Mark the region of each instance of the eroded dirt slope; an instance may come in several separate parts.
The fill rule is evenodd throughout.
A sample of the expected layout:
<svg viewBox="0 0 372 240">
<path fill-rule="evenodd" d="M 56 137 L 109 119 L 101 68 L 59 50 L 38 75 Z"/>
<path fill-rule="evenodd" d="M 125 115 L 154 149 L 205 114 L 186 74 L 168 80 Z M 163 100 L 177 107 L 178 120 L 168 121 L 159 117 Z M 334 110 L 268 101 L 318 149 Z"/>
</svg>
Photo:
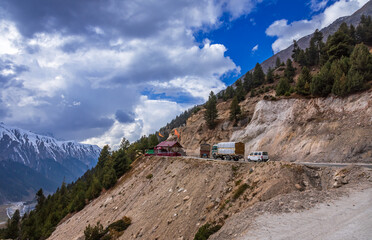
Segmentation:
<svg viewBox="0 0 372 240">
<path fill-rule="evenodd" d="M 372 90 L 366 92 L 355 94 L 345 98 L 339 98 L 333 97 L 308 99 L 304 98 L 284 98 L 274 101 L 261 99 L 264 96 L 251 98 L 247 96 L 246 100 L 240 103 L 243 114 L 242 120 L 235 125 L 229 119 L 229 108 L 231 101 L 221 102 L 217 105 L 219 115 L 216 128 L 212 130 L 208 129 L 203 118 L 204 110 L 200 111 L 189 118 L 185 126 L 180 128 L 181 136 L 180 142 L 185 147 L 187 155 L 195 156 L 199 155 L 199 147 L 202 142 L 213 144 L 224 141 L 241 141 L 245 143 L 246 149 L 246 156 L 252 151 L 258 150 L 267 151 L 273 160 L 320 162 L 359 162 L 372 163 Z M 269 97 L 275 94 L 274 90 L 265 94 Z"/>
<path fill-rule="evenodd" d="M 111 223 L 125 216 L 132 218 L 132 224 L 119 239 L 192 239 L 200 226 L 208 222 L 223 224 L 236 214 L 244 210 L 255 209 L 253 216 L 262 214 L 262 211 L 280 212 L 290 208 L 306 209 L 335 195 L 342 194 L 341 190 L 355 182 L 361 182 L 370 180 L 369 174 L 360 169 L 355 170 L 359 177 L 350 177 L 353 171 L 347 170 L 342 172 L 325 168 L 310 168 L 286 162 L 271 162 L 259 164 L 249 163 L 237 163 L 221 161 L 211 161 L 189 158 L 144 157 L 135 162 L 131 171 L 119 180 L 116 186 L 103 194 L 79 212 L 71 216 L 58 226 L 50 239 L 83 239 L 85 227 L 89 224 L 94 225 L 99 221 L 105 227 Z M 283 200 L 276 200 L 281 196 L 288 196 L 292 199 L 292 195 L 305 200 L 299 205 Z M 240 194 L 236 193 L 242 186 L 246 189 Z"/>
<path fill-rule="evenodd" d="M 262 149 L 268 151 L 273 159 L 279 160 L 296 161 L 323 162 L 372 162 L 372 91 L 370 91 L 343 98 L 337 98 L 333 97 L 309 99 L 283 99 L 279 101 L 261 101 L 257 103 L 252 120 L 243 130 L 235 131 L 232 135 L 231 140 L 236 141 L 242 141 L 246 143 L 246 152 Z"/>
</svg>

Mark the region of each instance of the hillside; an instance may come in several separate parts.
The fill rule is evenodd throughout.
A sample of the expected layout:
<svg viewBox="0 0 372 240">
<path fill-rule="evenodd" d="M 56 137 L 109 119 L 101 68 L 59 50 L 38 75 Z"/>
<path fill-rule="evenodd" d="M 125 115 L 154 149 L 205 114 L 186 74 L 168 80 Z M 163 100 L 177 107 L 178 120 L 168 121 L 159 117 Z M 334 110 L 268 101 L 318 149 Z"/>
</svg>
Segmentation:
<svg viewBox="0 0 372 240">
<path fill-rule="evenodd" d="M 220 161 L 209 161 L 187 158 L 142 157 L 132 164 L 132 170 L 118 181 L 115 187 L 104 193 L 100 197 L 93 201 L 82 210 L 67 218 L 58 226 L 49 239 L 83 239 L 85 227 L 89 225 L 95 225 L 99 221 L 105 227 L 109 224 L 126 216 L 132 218 L 132 223 L 119 239 L 192 239 L 200 227 L 206 223 L 223 224 L 238 212 L 249 211 L 251 218 L 239 219 L 240 227 L 247 228 L 254 217 L 261 215 L 264 211 L 276 213 L 309 209 L 317 204 L 345 194 L 350 188 L 371 187 L 370 178 L 370 172 L 354 167 L 341 170 L 326 168 L 310 168 L 284 162 L 271 162 L 260 164 L 248 163 L 235 163 Z M 223 229 L 236 226 L 235 221 L 233 225 L 224 225 L 221 234 L 226 233 Z M 231 239 L 231 236 L 220 235 L 219 239 Z M 331 188 L 335 186 L 340 188 Z"/>
<path fill-rule="evenodd" d="M 208 129 L 203 118 L 204 110 L 198 112 L 188 119 L 186 126 L 180 128 L 181 137 L 180 142 L 185 148 L 188 155 L 197 156 L 199 151 L 199 145 L 204 142 L 211 144 L 221 141 L 241 141 L 245 143 L 246 149 L 246 155 L 255 150 L 264 150 L 269 152 L 271 159 L 276 160 L 320 162 L 372 162 L 372 119 L 368 116 L 372 116 L 372 90 L 363 93 L 352 95 L 346 98 L 339 98 L 333 97 L 308 99 L 304 98 L 285 98 L 278 100 L 263 100 L 262 97 L 248 98 L 239 104 L 246 116 L 235 128 L 229 118 L 229 108 L 231 101 L 221 102 L 216 106 L 219 112 L 217 127 L 212 130 Z M 270 92 L 266 95 L 274 95 L 274 92 Z"/>
<path fill-rule="evenodd" d="M 368 1 L 363 7 L 350 16 L 342 17 L 338 19 L 330 25 L 320 30 L 323 34 L 325 42 L 330 34 L 331 35 L 335 33 L 343 22 L 347 23 L 349 25 L 351 24 L 355 26 L 359 24 L 361 16 L 364 15 L 368 16 L 372 15 L 372 1 Z M 277 53 L 271 57 L 261 63 L 261 65 L 265 72 L 269 69 L 269 67 L 273 68 L 275 66 L 276 60 L 279 57 L 283 61 L 291 57 L 293 49 L 293 44 L 285 49 Z M 304 49 L 309 47 L 309 43 L 311 38 L 314 34 L 310 34 L 298 40 L 297 42 L 300 48 Z M 241 78 L 242 79 L 244 78 L 244 74 Z"/>
</svg>

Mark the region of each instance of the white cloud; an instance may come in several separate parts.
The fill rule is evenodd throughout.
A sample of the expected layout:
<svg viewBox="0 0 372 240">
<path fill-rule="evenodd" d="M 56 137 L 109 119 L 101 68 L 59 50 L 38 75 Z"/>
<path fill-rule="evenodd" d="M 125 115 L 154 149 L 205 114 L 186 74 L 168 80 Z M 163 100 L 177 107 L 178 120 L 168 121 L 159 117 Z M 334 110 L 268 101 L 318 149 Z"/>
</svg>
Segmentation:
<svg viewBox="0 0 372 240">
<path fill-rule="evenodd" d="M 259 45 L 258 44 L 256 45 L 252 48 L 252 51 L 253 53 L 258 50 Z"/>
<path fill-rule="evenodd" d="M 329 1 L 330 0 L 311 0 L 310 5 L 311 9 L 315 12 L 319 11 L 320 10 L 324 9 Z"/>
<path fill-rule="evenodd" d="M 136 140 L 141 136 L 150 134 L 155 132 L 165 125 L 169 120 L 192 106 L 182 106 L 175 102 L 163 100 L 151 100 L 146 96 L 141 96 L 139 104 L 135 108 L 135 123 L 122 123 L 115 121 L 114 125 L 106 132 L 100 136 L 90 138 L 85 140 L 84 143 L 95 144 L 101 147 L 107 144 L 111 146 L 115 149 L 119 146 L 122 136 L 132 142 Z"/>
<path fill-rule="evenodd" d="M 273 52 L 278 52 L 290 46 L 293 42 L 293 40 L 297 40 L 304 36 L 313 33 L 317 29 L 321 29 L 327 26 L 333 22 L 337 19 L 343 16 L 347 16 L 353 13 L 365 4 L 369 0 L 339 0 L 327 8 L 321 13 L 312 17 L 312 19 L 308 20 L 305 19 L 288 23 L 288 20 L 284 19 L 275 21 L 266 29 L 267 36 L 278 37 L 272 45 Z M 316 3 L 322 4 L 321 2 Z"/>
<path fill-rule="evenodd" d="M 147 134 L 157 130 L 186 108 L 176 101 L 178 96 L 190 98 L 190 105 L 206 100 L 210 91 L 218 92 L 226 86 L 220 79 L 227 74 L 240 74 L 240 69 L 226 54 L 227 49 L 224 45 L 210 42 L 207 38 L 201 45 L 194 37 L 195 31 L 206 31 L 217 28 L 221 25 L 221 17 L 226 14 L 230 16 L 230 20 L 249 14 L 260 0 L 204 0 L 178 1 L 169 0 L 161 1 L 111 1 L 102 5 L 101 1 L 92 1 L 90 7 L 98 10 L 94 14 L 81 4 L 81 9 L 72 8 L 69 1 L 60 8 L 69 8 L 69 12 L 54 7 L 53 2 L 48 2 L 41 10 L 46 9 L 45 16 L 41 17 L 31 9 L 38 7 L 36 2 L 21 4 L 6 0 L 12 7 L 21 8 L 26 13 L 21 16 L 14 14 L 12 21 L 0 20 L 0 60 L 11 61 L 14 65 L 25 66 L 26 70 L 0 69 L 2 76 L 12 77 L 10 87 L 0 89 L 0 101 L 7 109 L 8 114 L 2 117 L 1 121 L 42 132 L 54 132 L 56 137 L 82 139 L 101 145 L 105 143 L 118 144 L 122 135 L 134 140 L 143 134 Z M 116 110 L 136 113 L 136 122 L 123 124 L 113 120 Z M 172 101 L 144 99 L 142 91 L 146 88 L 152 93 L 174 97 Z M 9 15 L 2 14 L 0 5 L 0 16 L 4 19 Z"/>
<path fill-rule="evenodd" d="M 1 20 L 0 21 L 0 55 L 5 54 L 14 54 L 18 53 L 19 50 L 17 46 L 18 42 L 21 37 L 17 29 L 13 23 L 9 21 Z"/>
</svg>

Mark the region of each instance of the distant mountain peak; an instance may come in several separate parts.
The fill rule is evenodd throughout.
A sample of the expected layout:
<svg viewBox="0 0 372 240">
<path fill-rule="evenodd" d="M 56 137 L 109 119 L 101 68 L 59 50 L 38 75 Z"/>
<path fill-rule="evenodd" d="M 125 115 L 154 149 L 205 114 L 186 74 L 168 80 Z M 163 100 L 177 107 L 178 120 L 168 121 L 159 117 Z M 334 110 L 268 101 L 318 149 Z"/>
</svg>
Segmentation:
<svg viewBox="0 0 372 240">
<path fill-rule="evenodd" d="M 63 181 L 70 182 L 75 180 L 83 174 L 89 169 L 96 165 L 101 150 L 98 146 L 80 143 L 75 141 L 60 141 L 50 136 L 38 134 L 16 127 L 8 126 L 2 122 L 0 124 L 0 162 L 14 162 L 22 164 L 40 173 L 58 185 Z M 0 175 L 0 182 L 2 180 Z"/>
</svg>

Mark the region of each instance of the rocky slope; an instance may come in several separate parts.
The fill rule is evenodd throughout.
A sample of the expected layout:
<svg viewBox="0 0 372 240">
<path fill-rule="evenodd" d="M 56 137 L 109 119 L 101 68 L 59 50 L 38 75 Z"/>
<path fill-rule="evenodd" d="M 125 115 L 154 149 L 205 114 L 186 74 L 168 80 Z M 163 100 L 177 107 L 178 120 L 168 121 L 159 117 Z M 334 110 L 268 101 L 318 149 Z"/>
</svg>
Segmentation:
<svg viewBox="0 0 372 240">
<path fill-rule="evenodd" d="M 227 223 L 222 229 L 218 239 L 233 239 L 233 235 L 224 229 L 235 229 L 231 233 L 239 232 L 239 228 L 233 226 L 245 227 L 255 216 L 259 216 L 264 212 L 281 212 L 303 210 L 308 209 L 319 203 L 343 194 L 348 187 L 353 187 L 357 184 L 365 183 L 372 187 L 368 179 L 372 179 L 369 172 L 355 167 L 339 170 L 324 168 L 311 168 L 286 162 L 250 163 L 240 163 L 221 161 L 209 161 L 189 158 L 143 157 L 134 162 L 131 171 L 120 179 L 115 187 L 104 193 L 79 212 L 69 216 L 59 225 L 49 239 L 84 239 L 84 230 L 89 225 L 95 225 L 98 221 L 105 227 L 111 223 L 126 216 L 132 218 L 132 223 L 119 239 L 192 239 L 199 228 L 207 222 L 221 224 Z M 229 225 L 229 219 L 243 211 L 250 211 L 250 216 L 239 220 L 239 224 Z M 243 186 L 245 190 L 238 194 Z"/>
<path fill-rule="evenodd" d="M 244 119 L 235 128 L 228 118 L 230 101 L 218 104 L 219 115 L 218 120 L 218 126 L 213 130 L 208 130 L 203 119 L 204 111 L 200 111 L 188 120 L 186 126 L 180 128 L 181 136 L 180 142 L 185 147 L 187 154 L 197 156 L 200 143 L 206 142 L 212 144 L 222 141 L 241 141 L 245 143 L 246 156 L 250 151 L 259 150 L 268 151 L 271 159 L 275 160 L 325 162 L 372 162 L 372 90 L 366 92 L 349 96 L 345 98 L 338 98 L 334 97 L 309 99 L 303 98 L 284 98 L 277 100 L 264 100 L 258 97 L 252 98 L 247 97 L 240 105 L 245 115 Z M 274 91 L 267 95 L 273 95 Z"/>
</svg>

